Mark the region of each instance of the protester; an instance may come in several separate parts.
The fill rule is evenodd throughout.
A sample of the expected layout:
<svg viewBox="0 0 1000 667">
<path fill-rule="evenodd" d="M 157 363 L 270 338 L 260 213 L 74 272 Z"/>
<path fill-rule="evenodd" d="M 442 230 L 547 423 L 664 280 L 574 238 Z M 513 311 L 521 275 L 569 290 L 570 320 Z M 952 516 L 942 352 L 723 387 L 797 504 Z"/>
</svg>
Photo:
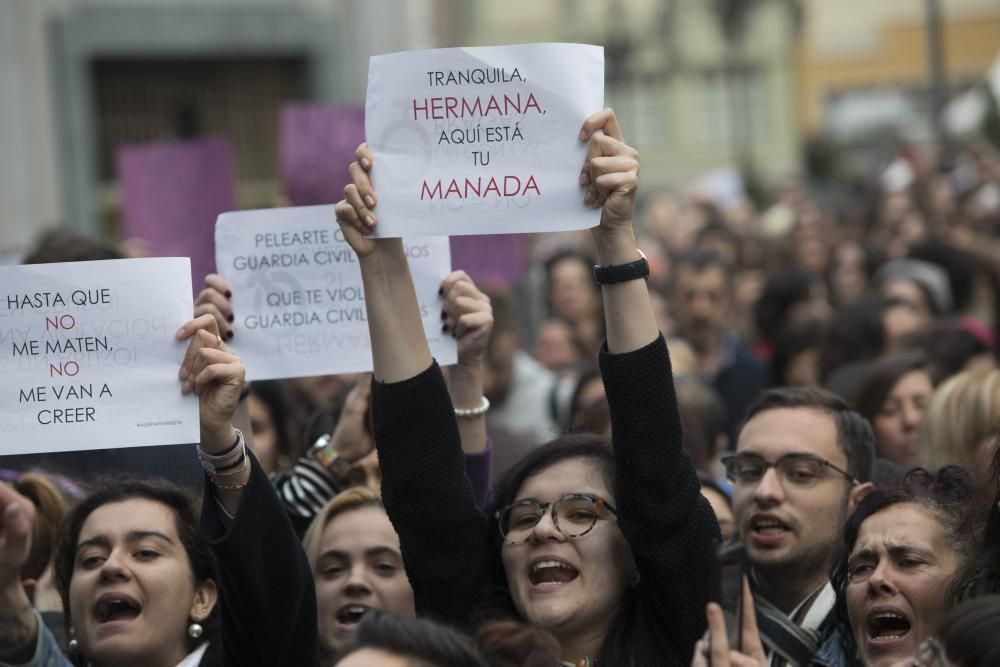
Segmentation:
<svg viewBox="0 0 1000 667">
<path fill-rule="evenodd" d="M 257 381 L 249 384 L 249 393 L 246 398 L 252 435 L 250 444 L 264 471 L 269 475 L 277 471 L 290 468 L 300 454 L 297 434 L 293 436 L 287 392 L 284 385 L 277 381 Z"/>
<path fill-rule="evenodd" d="M 384 611 L 398 617 L 415 617 L 413 592 L 404 570 L 398 537 L 377 495 L 359 486 L 340 493 L 318 514 L 302 541 L 315 579 L 322 665 L 332 664 L 336 658 L 355 637 L 359 623 L 372 611 Z"/>
<path fill-rule="evenodd" d="M 751 581 L 761 635 L 772 665 L 836 664 L 836 639 L 832 632 L 833 591 L 827 579 L 845 518 L 871 488 L 874 437 L 867 421 L 836 396 L 818 389 L 787 388 L 767 390 L 750 409 L 737 443 L 736 454 L 722 459 L 733 486 L 733 510 L 752 570 Z"/>
<path fill-rule="evenodd" d="M 915 654 L 918 648 L 930 635 L 949 604 L 957 573 L 973 552 L 976 538 L 969 521 L 975 510 L 976 486 L 969 474 L 959 467 L 951 466 L 933 474 L 921 468 L 910 471 L 899 488 L 886 491 L 878 489 L 861 500 L 845 526 L 839 556 L 830 576 L 837 594 L 837 613 L 847 658 L 869 667 L 890 667 Z"/>
<path fill-rule="evenodd" d="M 704 473 L 699 473 L 699 478 L 701 485 L 701 492 L 711 506 L 719 524 L 721 535 L 724 542 L 730 542 L 736 531 L 732 508 L 731 498 L 725 489 L 720 485 L 718 481 Z"/>
<path fill-rule="evenodd" d="M 914 467 L 925 460 L 927 452 L 921 452 L 919 445 L 919 428 L 928 403 L 934 390 L 926 359 L 920 352 L 904 351 L 886 357 L 871 365 L 867 371 L 854 402 L 859 412 L 872 424 L 876 439 L 876 455 L 892 461 L 906 469 Z"/>
<path fill-rule="evenodd" d="M 452 629 L 426 619 L 404 619 L 385 614 L 372 613 L 362 622 L 353 645 L 346 656 L 336 663 L 337 667 L 421 667 L 425 665 L 436 667 L 490 667 L 486 660 L 478 654 L 471 640 Z"/>
<path fill-rule="evenodd" d="M 679 334 L 688 341 L 695 350 L 698 360 L 698 374 L 718 392 L 725 404 L 728 419 L 727 436 L 735 443 L 736 433 L 748 406 L 767 382 L 765 367 L 730 329 L 729 312 L 732 302 L 732 270 L 718 254 L 708 250 L 696 249 L 678 257 L 674 269 L 674 283 L 671 292 L 671 303 Z"/>
<path fill-rule="evenodd" d="M 700 496 L 694 470 L 681 454 L 681 435 L 666 349 L 656 327 L 639 261 L 634 279 L 602 287 L 608 339 L 601 360 L 612 417 L 613 450 L 599 437 L 570 436 L 536 449 L 507 473 L 494 489 L 491 519 L 475 509 L 469 484 L 463 473 L 454 412 L 424 338 L 412 283 L 399 239 L 368 239 L 377 219 L 371 204 L 378 202 L 367 176 L 372 154 L 362 145 L 337 216 L 345 237 L 358 254 L 364 282 L 376 377 L 374 392 L 376 439 L 383 472 L 383 499 L 399 536 L 418 612 L 465 625 L 481 614 L 515 614 L 554 633 L 565 658 L 606 664 L 686 664 L 704 627 L 705 582 L 719 530 L 707 502 Z M 591 142 L 582 175 L 585 205 L 603 208 L 600 226 L 594 230 L 601 266 L 620 266 L 638 260 L 632 226 L 637 163 L 635 151 L 623 143 L 615 115 L 608 109 L 587 119 L 580 137 Z"/>
<path fill-rule="evenodd" d="M 182 325 L 177 338 L 190 341 L 180 370 L 181 391 L 198 394 L 201 429 L 199 456 L 207 474 L 199 533 L 197 502 L 186 492 L 164 482 L 119 481 L 100 487 L 72 510 L 66 522 L 54 561 L 55 579 L 62 599 L 72 659 L 99 665 L 141 664 L 156 667 L 235 664 L 246 665 L 317 664 L 315 598 L 305 556 L 264 473 L 232 424 L 243 384 L 244 368 L 223 342 L 212 317 L 205 316 Z M 19 577 L 30 552 L 34 510 L 29 500 L 0 484 L 0 601 L 0 607 L 14 613 L 0 615 L 0 659 L 14 665 L 70 665 L 28 601 Z M 214 637 L 216 607 L 221 607 L 221 640 Z"/>
<path fill-rule="evenodd" d="M 1000 596 L 992 595 L 968 601 L 952 609 L 941 619 L 933 636 L 924 641 L 918 648 L 914 657 L 914 664 L 918 667 L 991 667 L 1000 663 L 1000 634 L 996 631 L 1000 624 Z"/>
<path fill-rule="evenodd" d="M 597 352 L 603 338 L 601 304 L 600 292 L 593 283 L 591 269 L 593 262 L 571 250 L 558 253 L 549 259 L 546 265 L 548 280 L 548 305 L 551 316 L 561 318 L 570 324 L 574 338 L 582 349 L 584 358 L 591 359 Z"/>
<path fill-rule="evenodd" d="M 925 453 L 928 467 L 937 468 L 950 464 L 963 465 L 983 476 L 980 481 L 986 481 L 994 451 L 995 443 L 989 436 L 992 428 L 1000 417 L 1000 371 L 994 370 L 986 373 L 976 372 L 966 372 L 958 374 L 940 386 L 931 398 L 925 411 L 920 437 L 920 446 Z"/>
</svg>

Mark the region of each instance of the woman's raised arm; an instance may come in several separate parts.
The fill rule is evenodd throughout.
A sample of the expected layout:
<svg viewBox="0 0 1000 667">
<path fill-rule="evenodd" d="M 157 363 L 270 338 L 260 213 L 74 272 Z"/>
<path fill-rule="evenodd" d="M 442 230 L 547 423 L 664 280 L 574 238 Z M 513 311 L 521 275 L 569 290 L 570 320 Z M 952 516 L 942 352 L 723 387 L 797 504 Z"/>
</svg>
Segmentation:
<svg viewBox="0 0 1000 667">
<path fill-rule="evenodd" d="M 601 223 L 592 230 L 601 266 L 620 266 L 641 260 L 632 226 L 639 166 L 638 152 L 625 143 L 614 112 L 610 109 L 605 109 L 586 119 L 580 135 L 581 140 L 590 141 L 587 159 L 581 172 L 580 181 L 586 188 L 583 202 L 594 208 L 602 208 Z M 628 280 L 602 286 L 607 334 L 608 351 L 614 354 L 634 351 L 656 340 L 659 334 L 645 280 Z"/>
<path fill-rule="evenodd" d="M 357 253 L 362 273 L 374 365 L 373 407 L 375 438 L 383 477 L 382 492 L 385 508 L 400 538 L 403 556 L 419 615 L 429 615 L 461 625 L 469 623 L 486 576 L 487 541 L 486 517 L 476 509 L 472 488 L 467 476 L 457 418 L 441 370 L 434 364 L 427 343 L 412 278 L 400 239 L 373 239 L 368 236 L 377 224 L 374 209 L 378 202 L 367 173 L 373 158 L 366 145 L 361 145 L 350 168 L 353 183 L 345 188 L 345 200 L 336 205 L 337 219 L 347 241 Z M 459 334 L 481 330 L 485 321 L 482 308 L 458 308 L 458 296 L 475 297 L 458 275 L 441 287 L 454 300 L 446 309 L 446 325 L 451 324 Z M 473 374 L 459 380 L 465 384 L 462 395 L 481 392 L 481 378 Z M 482 428 L 481 442 L 485 447 L 485 428 L 470 422 L 468 426 Z"/>
</svg>

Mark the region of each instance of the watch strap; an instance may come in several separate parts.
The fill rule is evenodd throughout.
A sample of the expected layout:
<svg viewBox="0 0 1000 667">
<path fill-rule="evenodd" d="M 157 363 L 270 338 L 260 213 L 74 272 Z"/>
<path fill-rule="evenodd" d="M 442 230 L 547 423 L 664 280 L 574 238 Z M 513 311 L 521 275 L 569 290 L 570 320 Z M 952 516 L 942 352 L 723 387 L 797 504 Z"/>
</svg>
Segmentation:
<svg viewBox="0 0 1000 667">
<path fill-rule="evenodd" d="M 641 250 L 637 250 L 640 256 L 638 260 L 626 264 L 607 266 L 594 265 L 593 272 L 595 281 L 600 285 L 606 285 L 641 279 L 648 279 L 649 273 L 649 265 L 646 256 Z"/>
</svg>

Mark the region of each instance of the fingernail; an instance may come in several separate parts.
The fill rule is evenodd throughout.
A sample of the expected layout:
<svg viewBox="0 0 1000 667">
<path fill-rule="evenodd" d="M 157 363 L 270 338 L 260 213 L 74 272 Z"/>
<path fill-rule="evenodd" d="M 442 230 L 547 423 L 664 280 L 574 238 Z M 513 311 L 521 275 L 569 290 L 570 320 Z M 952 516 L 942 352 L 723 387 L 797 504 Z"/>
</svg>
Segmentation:
<svg viewBox="0 0 1000 667">
<path fill-rule="evenodd" d="M 193 385 L 194 384 L 189 381 L 185 381 L 182 385 L 182 393 L 186 394 L 191 392 Z"/>
<path fill-rule="evenodd" d="M 362 165 L 363 166 L 367 168 L 369 166 L 369 162 L 368 158 L 361 158 L 360 161 Z"/>
<path fill-rule="evenodd" d="M 179 380 L 185 380 L 188 376 L 190 372 L 189 368 L 183 365 L 179 370 Z"/>
<path fill-rule="evenodd" d="M 587 183 L 587 175 L 585 172 L 581 172 L 579 180 L 580 185 L 586 185 Z"/>
<path fill-rule="evenodd" d="M 373 207 L 375 204 L 374 198 L 370 195 L 365 195 L 364 199 L 368 207 Z"/>
<path fill-rule="evenodd" d="M 580 132 L 579 137 L 581 140 L 585 140 L 587 136 L 586 134 L 586 130 L 584 129 L 583 128 Z"/>
<path fill-rule="evenodd" d="M 183 338 L 185 331 L 183 327 L 179 329 L 178 330 L 175 335 L 176 338 L 179 339 Z"/>
<path fill-rule="evenodd" d="M 226 298 L 231 298 L 232 296 L 232 292 L 229 290 L 228 289 L 225 293 Z"/>
<path fill-rule="evenodd" d="M 375 222 L 372 216 L 365 216 L 364 220 L 367 226 L 370 228 L 375 226 Z"/>
<path fill-rule="evenodd" d="M 231 323 L 234 322 L 234 316 L 235 315 L 231 314 L 227 316 L 227 321 Z"/>
<path fill-rule="evenodd" d="M 230 330 L 226 332 L 225 336 L 226 340 L 228 340 L 232 339 L 234 335 L 234 331 Z"/>
</svg>

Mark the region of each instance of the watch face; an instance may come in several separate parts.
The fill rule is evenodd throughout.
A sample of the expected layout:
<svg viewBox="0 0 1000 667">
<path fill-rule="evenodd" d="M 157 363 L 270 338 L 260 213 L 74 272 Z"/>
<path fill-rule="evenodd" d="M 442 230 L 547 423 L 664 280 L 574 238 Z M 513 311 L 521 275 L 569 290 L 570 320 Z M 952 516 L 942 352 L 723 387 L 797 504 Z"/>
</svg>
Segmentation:
<svg viewBox="0 0 1000 667">
<path fill-rule="evenodd" d="M 325 467 L 329 467 L 338 457 L 337 451 L 329 444 L 325 445 L 312 451 L 312 458 Z"/>
<path fill-rule="evenodd" d="M 325 467 L 338 457 L 336 450 L 330 444 L 332 439 L 330 434 L 322 434 L 308 450 L 307 455 Z"/>
</svg>

